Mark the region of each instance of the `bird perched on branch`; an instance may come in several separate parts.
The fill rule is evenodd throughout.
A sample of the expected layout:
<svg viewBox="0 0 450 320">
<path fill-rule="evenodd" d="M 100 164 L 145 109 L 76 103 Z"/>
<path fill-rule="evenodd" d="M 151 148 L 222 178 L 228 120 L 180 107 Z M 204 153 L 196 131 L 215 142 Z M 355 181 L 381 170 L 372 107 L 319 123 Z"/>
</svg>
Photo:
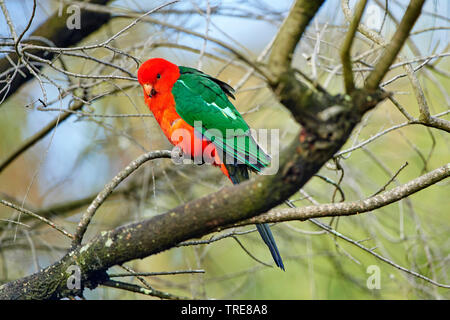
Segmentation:
<svg viewBox="0 0 450 320">
<path fill-rule="evenodd" d="M 158 58 L 152 58 L 143 63 L 138 70 L 138 80 L 144 91 L 145 102 L 154 115 L 162 130 L 172 144 L 181 148 L 183 154 L 193 159 L 195 163 L 210 163 L 220 168 L 225 175 L 235 184 L 249 179 L 249 170 L 259 172 L 270 164 L 270 158 L 251 136 L 249 126 L 228 98 L 233 98 L 233 88 L 224 82 L 193 68 L 178 66 L 164 59 Z M 265 243 L 268 247 L 277 266 L 284 270 L 283 262 L 268 224 L 257 224 L 257 229 Z"/>
</svg>

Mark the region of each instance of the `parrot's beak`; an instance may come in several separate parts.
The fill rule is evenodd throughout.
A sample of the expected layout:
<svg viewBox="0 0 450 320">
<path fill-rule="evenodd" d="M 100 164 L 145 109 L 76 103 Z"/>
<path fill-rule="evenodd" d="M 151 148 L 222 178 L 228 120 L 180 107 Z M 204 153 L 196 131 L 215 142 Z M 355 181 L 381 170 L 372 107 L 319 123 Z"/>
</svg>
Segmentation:
<svg viewBox="0 0 450 320">
<path fill-rule="evenodd" d="M 144 84 L 143 86 L 145 94 L 150 97 L 152 96 L 152 94 L 153 86 L 150 84 Z"/>
</svg>

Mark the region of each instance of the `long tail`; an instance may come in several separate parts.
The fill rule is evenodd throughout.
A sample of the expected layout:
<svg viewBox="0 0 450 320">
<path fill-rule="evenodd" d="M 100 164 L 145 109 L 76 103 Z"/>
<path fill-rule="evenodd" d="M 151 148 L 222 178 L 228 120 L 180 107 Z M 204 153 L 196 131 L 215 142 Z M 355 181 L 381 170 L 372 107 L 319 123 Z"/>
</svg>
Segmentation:
<svg viewBox="0 0 450 320">
<path fill-rule="evenodd" d="M 267 245 L 276 264 L 280 269 L 285 270 L 284 265 L 271 231 L 269 225 L 264 223 L 265 224 L 256 224 L 257 229 L 266 245 Z M 249 179 L 248 167 L 244 164 L 225 164 L 229 177 L 233 184 L 237 184 L 241 182 Z"/>
</svg>

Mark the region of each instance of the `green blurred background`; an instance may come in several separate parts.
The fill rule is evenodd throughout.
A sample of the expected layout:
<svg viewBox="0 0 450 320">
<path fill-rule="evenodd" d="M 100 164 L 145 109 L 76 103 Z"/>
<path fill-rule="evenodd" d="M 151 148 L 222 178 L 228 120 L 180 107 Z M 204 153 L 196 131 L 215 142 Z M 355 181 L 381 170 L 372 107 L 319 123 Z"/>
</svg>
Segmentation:
<svg viewBox="0 0 450 320">
<path fill-rule="evenodd" d="M 271 264 L 271 257 L 256 232 L 226 238 L 209 244 L 178 247 L 127 265 L 136 271 L 146 272 L 197 269 L 206 271 L 201 274 L 148 277 L 147 281 L 155 288 L 175 294 L 197 298 L 258 299 L 449 299 L 448 289 L 439 288 L 399 270 L 356 247 L 322 231 L 309 222 L 292 221 L 271 227 L 286 265 L 286 272 L 263 265 L 245 252 L 241 245 L 259 260 Z M 74 115 L 11 164 L 0 176 L 0 198 L 14 200 L 39 213 L 51 208 L 51 218 L 73 232 L 84 208 L 57 211 L 56 206 L 95 195 L 116 173 L 144 151 L 171 148 L 153 118 L 106 118 Z M 369 213 L 336 219 L 324 218 L 321 222 L 330 223 L 339 232 L 357 241 L 399 265 L 442 283 L 448 284 L 450 191 L 449 180 L 444 180 L 406 199 Z M 357 150 L 344 154 L 336 160 L 342 170 L 335 170 L 337 164 L 333 160 L 318 173 L 329 181 L 315 177 L 299 192 L 291 198 L 297 206 L 311 205 L 305 194 L 322 203 L 343 201 L 341 195 L 330 181 L 336 183 L 342 178 L 340 185 L 347 201 L 362 199 L 378 191 L 407 162 L 406 166 L 388 188 L 405 183 L 450 161 L 450 140 L 446 132 L 417 125 L 408 125 L 383 135 Z M 99 209 L 88 231 L 87 240 L 102 231 L 158 214 L 190 200 L 218 190 L 229 183 L 215 167 L 190 165 L 176 166 L 169 160 L 157 160 L 144 166 L 131 176 L 113 197 Z M 210 36 L 221 40 L 255 58 L 271 40 L 288 10 L 291 2 L 223 1 L 208 2 L 212 8 L 230 8 L 226 14 L 212 14 L 210 21 L 194 11 L 199 8 L 205 11 L 208 3 L 185 1 L 170 8 L 181 10 L 192 10 L 193 14 L 168 13 L 151 16 L 204 34 L 207 22 Z M 11 209 L 0 206 L 0 235 L 0 281 L 4 282 L 21 277 L 51 264 L 63 255 L 70 243 L 53 230 L 28 219 L 25 227 L 5 220 L 18 219 Z M 318 80 L 334 93 L 342 92 L 342 79 L 339 73 L 330 76 L 333 67 L 339 64 L 339 46 L 345 30 L 339 1 L 327 1 L 296 51 L 294 65 L 311 76 L 315 62 Z M 58 112 L 42 111 L 26 106 L 42 96 L 38 82 L 33 80 L 0 106 L 0 159 L 4 158 L 23 141 L 57 116 Z M 143 61 L 151 57 L 164 57 L 178 64 L 199 67 L 199 54 L 164 46 L 152 49 L 154 43 L 174 43 L 200 49 L 205 41 L 160 25 L 141 23 L 114 42 L 114 46 L 128 51 Z M 253 128 L 280 129 L 281 148 L 287 145 L 299 129 L 287 110 L 277 102 L 260 78 L 253 75 L 237 93 L 236 106 Z M 429 2 L 414 31 L 431 26 L 444 26 L 443 30 L 421 33 L 411 38 L 424 56 L 448 51 L 449 4 L 446 0 Z M 407 120 L 388 100 L 367 114 L 343 149 L 347 149 Z M 136 87 L 98 100 L 82 111 L 97 114 L 149 114 L 140 89 Z M 247 67 L 239 63 L 232 64 L 229 53 L 208 41 L 205 50 L 221 59 L 201 58 L 202 70 L 235 86 L 247 72 Z M 432 114 L 448 111 L 450 81 L 446 74 L 430 69 L 416 73 L 424 89 Z M 403 77 L 386 87 L 414 118 L 418 116 L 418 107 L 407 78 Z M 17 29 L 24 28 L 31 13 L 32 1 L 6 1 Z M 147 299 L 142 295 L 102 287 L 85 293 L 88 299 Z M 81 43 L 87 44 L 110 37 L 133 20 L 115 17 L 104 27 Z M 112 1 L 110 7 L 145 12 L 163 1 Z M 78 73 L 98 72 L 96 64 L 65 56 L 68 70 Z M 59 1 L 39 1 L 34 28 L 59 7 Z M 100 93 L 131 83 L 124 81 L 105 81 L 95 87 L 91 93 Z M 380 269 L 380 289 L 369 289 L 367 283 L 372 265 Z M 372 44 L 359 34 L 352 53 L 357 55 L 371 49 Z M 387 16 L 381 34 L 388 39 L 395 30 L 395 24 Z M 390 2 L 393 15 L 400 19 L 406 1 Z M 64 86 L 68 85 L 67 79 L 45 67 L 44 72 Z M 433 65 L 440 70 L 449 70 L 448 59 L 433 60 Z M 318 61 L 311 61 L 319 32 L 321 38 Z M 48 98 L 57 98 L 57 89 L 47 82 Z M 110 53 L 100 49 L 89 53 L 104 60 Z M 50 107 L 66 108 L 71 99 L 65 98 Z M 122 65 L 135 74 L 137 65 L 125 60 Z M 386 80 L 404 72 L 401 67 L 388 72 Z M 417 55 L 407 46 L 402 52 L 409 60 Z M 0 36 L 8 36 L 4 20 L 0 20 Z M 358 85 L 362 83 L 362 72 L 354 74 Z M 369 1 L 372 10 L 380 9 L 374 1 Z M 242 17 L 243 12 L 252 12 L 251 17 Z M 124 272 L 118 266 L 109 272 Z M 375 54 L 365 60 L 375 62 Z M 253 230 L 253 226 L 234 231 Z M 138 282 L 130 277 L 122 280 Z"/>
</svg>

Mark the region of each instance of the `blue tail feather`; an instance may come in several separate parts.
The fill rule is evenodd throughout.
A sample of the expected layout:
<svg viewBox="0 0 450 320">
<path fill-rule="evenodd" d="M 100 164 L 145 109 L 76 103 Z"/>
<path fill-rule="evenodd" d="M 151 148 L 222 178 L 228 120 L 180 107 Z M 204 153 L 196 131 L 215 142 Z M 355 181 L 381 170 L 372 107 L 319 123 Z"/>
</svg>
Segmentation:
<svg viewBox="0 0 450 320">
<path fill-rule="evenodd" d="M 262 238 L 264 242 L 268 247 L 270 251 L 274 261 L 279 268 L 285 271 L 284 265 L 280 254 L 270 228 L 268 224 L 256 224 L 257 229 Z M 245 180 L 248 180 L 249 178 L 247 165 L 243 164 L 234 164 L 230 165 L 226 164 L 227 169 L 231 180 L 233 184 L 237 184 Z"/>
<path fill-rule="evenodd" d="M 265 224 L 258 224 L 256 225 L 257 229 L 265 243 L 268 247 L 275 262 L 278 267 L 284 271 L 285 271 L 284 265 L 281 256 L 279 252 L 271 231 L 269 225 L 264 223 Z"/>
</svg>

